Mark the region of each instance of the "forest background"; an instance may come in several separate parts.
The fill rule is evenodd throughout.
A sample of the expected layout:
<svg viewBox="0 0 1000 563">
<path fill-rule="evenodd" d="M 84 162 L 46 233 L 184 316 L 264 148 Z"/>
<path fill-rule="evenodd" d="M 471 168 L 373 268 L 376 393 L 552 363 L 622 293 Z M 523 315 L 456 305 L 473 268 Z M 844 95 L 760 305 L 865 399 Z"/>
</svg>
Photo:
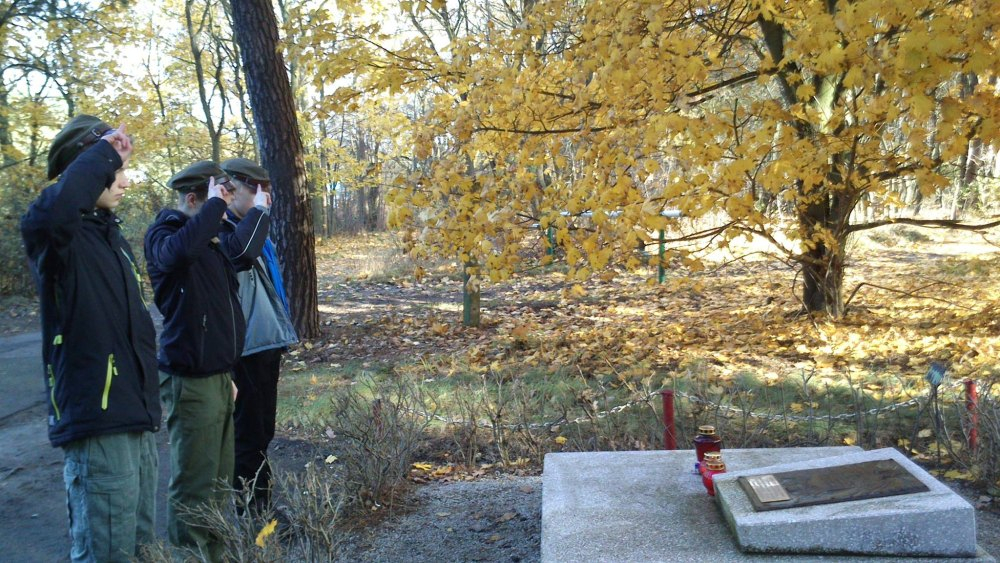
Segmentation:
<svg viewBox="0 0 1000 563">
<path fill-rule="evenodd" d="M 155 212 L 174 203 L 165 180 L 192 161 L 243 156 L 269 161 L 259 131 L 282 109 L 251 104 L 254 79 L 245 74 L 248 39 L 276 23 L 280 49 L 249 54 L 283 64 L 295 108 L 282 127 L 299 133 L 302 148 L 285 155 L 297 164 L 294 180 L 274 185 L 276 234 L 304 345 L 293 354 L 284 423 L 343 436 L 323 395 L 359 378 L 397 377 L 444 387 L 407 394 L 417 412 L 442 412 L 468 431 L 453 433 L 454 452 L 416 470 L 425 475 L 448 475 L 456 459 L 471 468 L 484 459 L 517 465 L 553 449 L 660 447 L 654 392 L 665 385 L 683 393 L 682 439 L 700 422 L 714 422 L 744 445 L 846 443 L 898 446 L 986 484 L 1000 485 L 1000 422 L 995 401 L 1000 337 L 996 228 L 1000 221 L 998 64 L 1000 17 L 989 0 L 896 2 L 886 0 L 621 2 L 454 0 L 380 2 L 176 0 L 150 3 L 120 1 L 4 0 L 0 13 L 0 295 L 30 297 L 33 289 L 16 229 L 20 215 L 43 186 L 47 143 L 70 116 L 83 112 L 126 124 L 137 145 L 122 213 L 125 231 L 136 249 Z M 970 447 L 971 417 L 960 402 L 962 379 L 977 381 L 982 401 L 977 448 Z M 596 422 L 624 404 L 647 410 L 646 426 L 602 426 Z M 383 267 L 362 274 L 343 264 L 362 245 Z M 274 17 L 239 23 L 246 4 L 269 7 Z M 570 434 L 565 422 L 581 420 L 593 429 Z M 378 232 L 376 239 L 343 237 Z"/>
</svg>

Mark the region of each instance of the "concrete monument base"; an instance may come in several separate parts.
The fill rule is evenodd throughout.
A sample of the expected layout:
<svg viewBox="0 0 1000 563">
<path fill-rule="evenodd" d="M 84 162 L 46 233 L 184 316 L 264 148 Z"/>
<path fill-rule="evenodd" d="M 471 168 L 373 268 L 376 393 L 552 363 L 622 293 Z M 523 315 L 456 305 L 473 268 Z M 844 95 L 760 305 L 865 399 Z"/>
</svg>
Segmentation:
<svg viewBox="0 0 1000 563">
<path fill-rule="evenodd" d="M 894 449 L 888 448 L 755 469 L 728 472 L 715 477 L 715 484 L 722 511 L 743 551 L 769 553 L 840 553 L 901 556 L 976 557 L 975 509 L 960 496 Z M 761 512 L 756 512 L 744 490 L 737 481 L 738 477 L 838 466 L 886 459 L 893 459 L 928 488 L 926 492 Z"/>
<path fill-rule="evenodd" d="M 816 561 L 871 562 L 875 563 L 941 561 L 937 558 L 824 555 L 784 555 L 743 553 L 729 530 L 716 501 L 707 494 L 699 476 L 693 473 L 694 452 L 690 450 L 670 451 L 563 453 L 548 454 L 544 461 L 541 554 L 542 562 L 710 562 L 717 563 L 753 561 L 797 562 Z M 725 449 L 724 455 L 729 471 L 734 472 L 773 465 L 777 462 L 805 461 L 863 451 L 854 447 L 825 448 Z M 975 558 L 946 560 L 993 562 L 993 558 L 979 549 Z"/>
</svg>

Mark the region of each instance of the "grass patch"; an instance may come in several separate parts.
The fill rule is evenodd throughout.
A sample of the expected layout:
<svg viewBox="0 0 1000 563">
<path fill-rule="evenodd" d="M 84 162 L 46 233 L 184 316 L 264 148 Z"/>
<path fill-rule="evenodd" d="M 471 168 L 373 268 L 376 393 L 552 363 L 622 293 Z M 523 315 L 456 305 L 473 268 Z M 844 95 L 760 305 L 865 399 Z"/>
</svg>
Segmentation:
<svg viewBox="0 0 1000 563">
<path fill-rule="evenodd" d="M 980 278 L 994 276 L 1000 271 L 1000 260 L 995 257 L 977 258 L 968 259 L 951 259 L 943 261 L 938 265 L 938 271 L 942 274 L 951 277 L 959 278 L 976 277 Z"/>
<path fill-rule="evenodd" d="M 867 239 L 884 247 L 892 247 L 902 243 L 916 244 L 929 242 L 933 240 L 920 229 L 903 225 L 895 225 L 887 227 L 874 229 L 866 234 Z"/>
<path fill-rule="evenodd" d="M 286 362 L 280 379 L 276 421 L 279 425 L 291 427 L 324 427 L 332 421 L 336 414 L 331 398 L 339 391 L 346 387 L 364 388 L 364 382 L 369 381 L 375 374 L 388 368 L 381 365 L 373 367 L 362 362 L 349 362 L 343 365 L 316 365 L 308 367 L 294 365 L 294 362 Z"/>
<path fill-rule="evenodd" d="M 327 367 L 299 372 L 284 390 L 278 417 L 294 425 L 322 430 L 338 417 L 336 396 L 347 387 L 359 403 L 377 404 L 385 387 L 408 389 L 407 408 L 396 411 L 399 416 L 423 425 L 428 443 L 416 448 L 426 459 L 439 464 L 457 464 L 469 468 L 487 465 L 523 466 L 522 459 L 538 465 L 546 453 L 557 451 L 643 450 L 661 448 L 664 429 L 659 389 L 674 389 L 677 442 L 683 447 L 695 436 L 698 425 L 714 424 L 730 447 L 749 447 L 859 445 L 867 448 L 898 447 L 916 456 L 946 464 L 974 465 L 962 456 L 967 449 L 967 423 L 960 386 L 944 384 L 935 401 L 927 385 L 880 370 L 845 372 L 838 379 L 807 370 L 781 374 L 744 371 L 722 376 L 712 362 L 698 358 L 669 373 L 646 366 L 588 376 L 579 371 L 530 369 L 520 373 L 508 369 L 479 371 L 470 366 L 443 373 L 441 363 L 411 362 L 375 370 L 351 366 L 334 371 Z M 944 440 L 951 444 L 943 456 L 931 447 Z M 306 405 L 294 397 L 306 389 Z"/>
</svg>

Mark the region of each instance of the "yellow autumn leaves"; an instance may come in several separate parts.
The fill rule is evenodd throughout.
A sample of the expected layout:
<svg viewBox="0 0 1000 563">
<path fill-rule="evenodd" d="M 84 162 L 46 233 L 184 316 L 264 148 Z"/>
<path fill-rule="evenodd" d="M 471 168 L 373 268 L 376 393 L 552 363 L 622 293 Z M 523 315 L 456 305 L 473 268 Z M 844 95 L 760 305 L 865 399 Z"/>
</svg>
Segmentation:
<svg viewBox="0 0 1000 563">
<path fill-rule="evenodd" d="M 843 257 L 853 211 L 843 201 L 900 207 L 908 180 L 916 180 L 925 197 L 949 185 L 937 168 L 962 157 L 971 138 L 989 144 L 1000 138 L 1000 111 L 995 90 L 980 88 L 972 96 L 961 93 L 956 76 L 975 71 L 984 83 L 999 63 L 996 29 L 1000 18 L 986 0 L 957 5 L 939 0 L 919 6 L 885 0 L 851 2 L 747 2 L 722 11 L 708 1 L 679 4 L 648 0 L 615 4 L 553 0 L 507 14 L 507 21 L 458 28 L 435 3 L 408 1 L 400 5 L 414 24 L 442 28 L 448 41 L 439 41 L 419 27 L 389 53 L 364 43 L 347 49 L 353 65 L 316 61 L 342 73 L 356 67 L 377 69 L 359 77 L 369 92 L 427 92 L 431 102 L 423 115 L 414 115 L 400 132 L 416 140 L 418 165 L 399 177 L 390 195 L 390 223 L 412 230 L 415 253 L 475 261 L 482 279 L 498 281 L 553 258 L 545 255 L 548 227 L 571 280 L 581 281 L 614 265 L 637 269 L 653 259 L 636 255 L 635 248 L 663 227 L 683 235 L 699 229 L 698 219 L 724 225 L 719 241 L 727 241 L 748 229 L 786 243 L 776 247 L 790 259 L 806 263 L 810 251 L 826 252 L 823 260 Z M 801 219 L 807 208 L 826 205 L 839 215 L 822 224 Z M 682 209 L 685 220 L 664 220 L 661 210 Z M 564 43 L 556 30 L 565 30 L 576 40 Z M 687 257 L 690 267 L 700 267 L 698 257 Z"/>
<path fill-rule="evenodd" d="M 272 519 L 269 523 L 264 526 L 258 533 L 255 540 L 255 544 L 261 548 L 265 547 L 265 543 L 270 536 L 274 534 L 277 526 L 277 519 Z"/>
</svg>

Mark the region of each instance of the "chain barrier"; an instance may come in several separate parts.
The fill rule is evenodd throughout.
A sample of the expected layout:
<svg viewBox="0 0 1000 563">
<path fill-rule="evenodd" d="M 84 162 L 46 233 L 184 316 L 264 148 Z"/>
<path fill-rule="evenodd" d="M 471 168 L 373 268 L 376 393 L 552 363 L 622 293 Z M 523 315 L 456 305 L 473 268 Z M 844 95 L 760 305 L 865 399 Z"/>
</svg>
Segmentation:
<svg viewBox="0 0 1000 563">
<path fill-rule="evenodd" d="M 697 404 L 701 404 L 721 410 L 760 420 L 783 420 L 799 422 L 830 421 L 844 421 L 857 418 L 859 413 L 855 412 L 836 415 L 793 415 L 762 413 L 746 410 L 730 405 L 720 404 L 691 394 L 674 390 L 675 395 Z M 578 424 L 604 418 L 624 411 L 640 404 L 645 404 L 663 391 L 659 390 L 650 393 L 643 397 L 606 410 L 568 420 L 562 418 L 549 422 L 510 424 L 499 425 L 499 428 L 510 430 L 526 430 L 549 429 L 555 426 Z M 862 412 L 863 416 L 876 416 L 919 404 L 922 397 L 915 398 L 885 406 L 876 407 Z M 414 415 L 435 420 L 450 425 L 467 425 L 468 421 L 450 419 L 440 415 L 405 408 L 404 410 Z M 947 386 L 941 385 L 948 390 L 963 386 L 965 380 L 958 380 Z M 491 429 L 497 426 L 486 422 L 476 421 L 477 428 Z"/>
<path fill-rule="evenodd" d="M 567 420 L 563 418 L 554 421 L 546 422 L 494 425 L 487 422 L 477 421 L 475 425 L 479 428 L 490 429 L 497 427 L 509 430 L 526 430 L 549 429 L 555 426 L 578 424 L 604 418 L 621 412 L 639 404 L 645 403 L 660 392 L 653 392 L 640 399 L 634 400 L 607 410 L 598 412 L 593 415 L 584 415 L 571 420 Z M 438 415 L 407 408 L 402 408 L 407 412 L 414 415 L 435 420 L 450 425 L 466 425 L 469 421 L 451 419 Z"/>
</svg>

